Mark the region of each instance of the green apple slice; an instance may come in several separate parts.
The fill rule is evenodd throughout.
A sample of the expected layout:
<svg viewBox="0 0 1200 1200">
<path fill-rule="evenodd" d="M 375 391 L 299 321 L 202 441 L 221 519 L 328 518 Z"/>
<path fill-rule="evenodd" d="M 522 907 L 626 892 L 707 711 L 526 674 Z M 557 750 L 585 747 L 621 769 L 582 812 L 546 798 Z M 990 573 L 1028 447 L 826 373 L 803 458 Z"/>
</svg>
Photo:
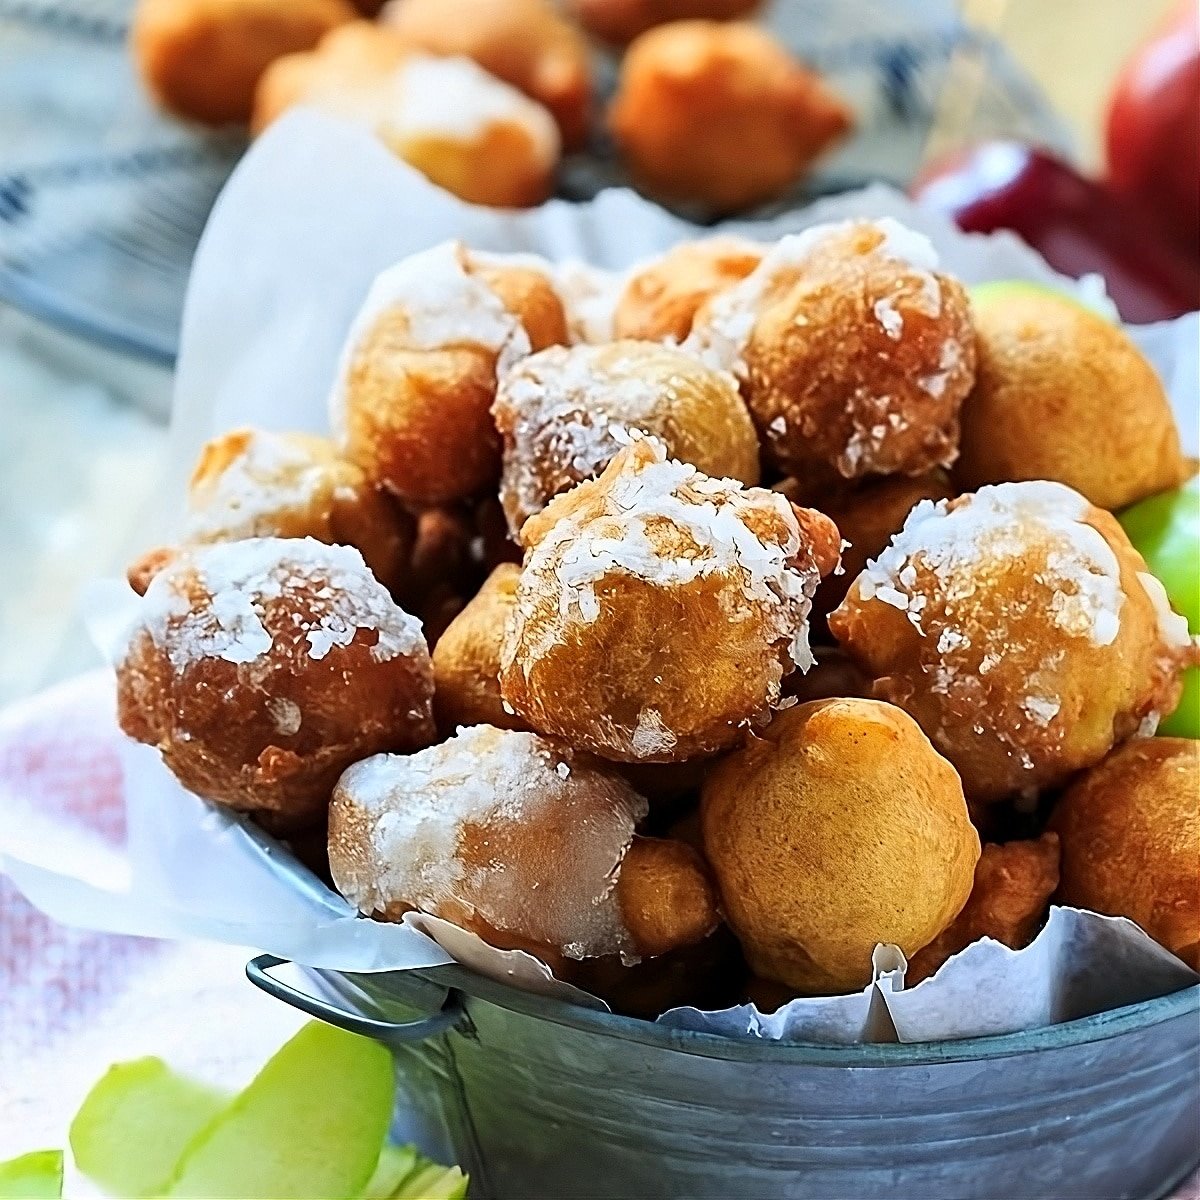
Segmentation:
<svg viewBox="0 0 1200 1200">
<path fill-rule="evenodd" d="M 171 1177 L 182 1153 L 198 1132 L 209 1124 L 230 1102 L 230 1096 L 173 1072 L 164 1061 L 154 1056 L 113 1065 L 89 1092 L 70 1127 L 69 1140 L 74 1159 L 80 1171 L 113 1196 L 136 1198 L 160 1195 Z"/>
<path fill-rule="evenodd" d="M 43 1150 L 28 1153 L 13 1159 L 0 1163 L 0 1200 L 59 1200 L 62 1195 L 64 1157 L 62 1152 L 57 1150 Z"/>
<path fill-rule="evenodd" d="M 186 1150 L 164 1195 L 222 1200 L 353 1200 L 361 1195 L 377 1165 L 392 1112 L 394 1080 L 391 1056 L 383 1045 L 315 1021 L 305 1026 L 275 1054 L 249 1086 L 197 1135 Z"/>
<path fill-rule="evenodd" d="M 413 1146 L 396 1147 L 386 1143 L 381 1152 L 374 1173 L 362 1192 L 362 1200 L 390 1200 L 404 1180 L 417 1169 L 419 1155 Z"/>
<path fill-rule="evenodd" d="M 398 1190 L 392 1193 L 392 1200 L 464 1200 L 469 1180 L 458 1167 L 444 1167 L 428 1162 L 405 1180 Z"/>
<path fill-rule="evenodd" d="M 1144 557 L 1151 571 L 1163 584 L 1172 607 L 1187 619 L 1189 630 L 1193 635 L 1200 633 L 1200 476 L 1196 476 L 1179 488 L 1149 497 L 1122 511 L 1118 517 L 1134 546 Z M 1183 682 L 1183 694 L 1176 709 L 1160 722 L 1159 735 L 1200 739 L 1200 667 L 1186 670 Z"/>
</svg>

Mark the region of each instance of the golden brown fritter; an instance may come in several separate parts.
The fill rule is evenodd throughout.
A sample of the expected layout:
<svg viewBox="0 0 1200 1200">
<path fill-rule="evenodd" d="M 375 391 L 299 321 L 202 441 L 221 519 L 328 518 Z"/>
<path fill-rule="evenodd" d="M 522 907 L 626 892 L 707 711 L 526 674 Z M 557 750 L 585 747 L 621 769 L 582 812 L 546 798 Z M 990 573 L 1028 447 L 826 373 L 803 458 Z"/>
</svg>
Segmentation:
<svg viewBox="0 0 1200 1200">
<path fill-rule="evenodd" d="M 1062 879 L 1057 898 L 1058 902 L 1133 920 L 1153 938 L 1196 970 L 1200 970 L 1200 741 L 1165 737 L 1130 741 L 1080 777 L 1069 787 L 1052 814 L 1051 825 L 1062 842 Z"/>
<path fill-rule="evenodd" d="M 821 154 L 848 131 L 853 121 L 849 110 L 815 73 L 802 66 L 769 33 L 749 23 L 694 20 L 659 26 L 638 37 L 624 56 L 617 92 L 607 117 L 618 147 L 640 189 L 669 202 L 696 205 L 712 213 L 727 213 L 764 203 L 786 192 Z"/>
<path fill-rule="evenodd" d="M 161 106 L 180 117 L 215 126 L 247 123 L 251 116 L 256 86 L 269 64 L 284 56 L 312 48 L 331 30 L 358 15 L 346 0 L 137 0 L 131 27 L 131 45 L 134 61 L 146 87 Z"/>
<path fill-rule="evenodd" d="M 1063 485 L 1044 481 L 989 486 L 949 502 L 919 504 L 886 551 L 857 578 L 843 604 L 828 618 L 832 633 L 874 682 L 873 694 L 905 708 L 961 774 L 968 799 L 981 804 L 1054 787 L 1103 758 L 1112 746 L 1174 708 L 1190 648 L 1184 619 L 1171 612 L 1162 588 L 1113 517 Z"/>
<path fill-rule="evenodd" d="M 509 729 L 525 728 L 524 723 L 504 708 L 498 678 L 502 646 L 508 617 L 515 603 L 519 566 L 505 563 L 496 567 L 478 592 L 452 621 L 437 641 L 432 656 L 435 683 L 434 708 L 439 727 L 444 734 L 451 734 L 457 727 L 484 724 Z"/>
<path fill-rule="evenodd" d="M 1023 949 L 1035 937 L 1059 882 L 1060 849 L 1058 835 L 1046 832 L 1039 839 L 984 845 L 976 868 L 971 894 L 963 910 L 940 935 L 910 958 L 904 984 L 911 987 L 934 974 L 948 959 L 981 938 L 991 938 L 1015 950 Z"/>
<path fill-rule="evenodd" d="M 994 482 L 1045 479 L 1064 483 L 1085 495 L 1097 507 L 1114 510 L 1181 483 L 1188 473 L 1170 404 L 1157 373 L 1124 330 L 1072 300 L 1030 286 L 997 284 L 975 290 L 973 304 L 979 358 L 975 386 L 963 409 L 959 459 L 954 474 L 963 490 Z"/>
<path fill-rule="evenodd" d="M 705 853 L 718 881 L 723 910 L 755 974 L 809 995 L 855 992 L 870 982 L 872 950 L 877 943 L 895 943 L 909 956 L 929 943 L 949 925 L 968 899 L 980 848 L 956 773 L 902 710 L 869 699 L 838 699 L 806 704 L 780 712 L 762 734 L 715 766 L 704 782 L 701 814 Z"/>
<path fill-rule="evenodd" d="M 634 273 L 625 285 L 617 302 L 613 320 L 614 337 L 682 342 L 691 331 L 696 311 L 716 295 L 749 275 L 762 259 L 764 247 L 739 237 L 725 235 L 682 243 Z"/>
<path fill-rule="evenodd" d="M 285 833 L 322 821 L 336 778 L 352 762 L 382 750 L 416 750 L 433 740 L 431 665 L 417 621 L 395 605 L 355 550 L 306 539 L 254 539 L 185 549 L 150 581 L 117 669 L 118 719 L 127 735 L 158 748 L 181 784 L 201 797 L 270 821 L 273 830 Z"/>
<path fill-rule="evenodd" d="M 616 894 L 621 913 L 639 956 L 649 958 L 700 943 L 716 929 L 720 920 L 715 889 L 708 868 L 697 851 L 683 841 L 635 836 L 622 862 L 617 880 Z"/>
</svg>

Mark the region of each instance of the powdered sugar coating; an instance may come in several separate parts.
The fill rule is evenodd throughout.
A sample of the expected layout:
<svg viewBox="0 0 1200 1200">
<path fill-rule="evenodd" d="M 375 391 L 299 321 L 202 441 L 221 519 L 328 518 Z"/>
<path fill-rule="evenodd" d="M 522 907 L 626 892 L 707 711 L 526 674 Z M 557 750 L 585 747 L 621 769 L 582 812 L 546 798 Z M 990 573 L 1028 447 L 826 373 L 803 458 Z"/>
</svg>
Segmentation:
<svg viewBox="0 0 1200 1200">
<path fill-rule="evenodd" d="M 692 465 L 669 459 L 664 446 L 657 439 L 634 437 L 642 453 L 622 455 L 622 467 L 607 494 L 602 516 L 582 522 L 569 518 L 557 522 L 528 555 L 525 569 L 533 576 L 552 574 L 559 586 L 559 607 L 562 618 L 590 624 L 601 612 L 595 587 L 611 575 L 623 575 L 647 581 L 665 590 L 685 588 L 696 580 L 718 575 L 728 579 L 735 591 L 730 604 L 750 606 L 762 613 L 767 641 L 785 643 L 791 661 L 805 671 L 814 661 L 808 643 L 808 615 L 819 575 L 811 565 L 803 566 L 795 559 L 801 547 L 800 530 L 787 499 L 764 489 L 746 489 L 736 480 L 706 477 Z M 781 541 L 766 540 L 753 530 L 751 521 L 769 518 L 787 534 Z M 685 553 L 673 555 L 665 548 L 675 538 L 687 544 Z"/>
<path fill-rule="evenodd" d="M 583 480 L 595 477 L 635 433 L 666 436 L 669 427 L 684 441 L 675 444 L 676 453 L 692 458 L 698 449 L 685 439 L 701 435 L 700 410 L 710 417 L 724 416 L 723 428 L 706 440 L 727 442 L 727 446 L 715 447 L 720 465 L 739 473 L 752 466 L 757 481 L 757 440 L 732 376 L 711 371 L 678 349 L 632 340 L 597 346 L 552 347 L 525 358 L 502 378 L 493 411 L 505 442 L 501 499 L 513 533 L 555 494 Z M 701 455 L 695 459 L 711 469 L 719 464 Z M 736 453 L 743 443 L 750 452 Z"/>
<path fill-rule="evenodd" d="M 599 769 L 564 746 L 532 734 L 475 725 L 446 742 L 410 756 L 377 755 L 347 769 L 336 788 L 331 817 L 331 865 L 338 890 L 363 913 L 383 913 L 393 918 L 414 907 L 471 928 L 477 917 L 493 930 L 579 958 L 633 952 L 616 900 L 615 885 L 621 862 L 647 806 L 625 781 Z"/>
<path fill-rule="evenodd" d="M 178 671 L 209 657 L 237 664 L 254 663 L 271 653 L 276 642 L 265 621 L 266 606 L 294 606 L 291 616 L 292 638 L 301 633 L 309 659 L 322 660 L 336 647 L 346 647 L 362 632 L 374 635 L 370 658 L 380 662 L 426 650 L 419 622 L 399 608 L 370 572 L 357 549 L 333 546 L 311 539 L 256 538 L 188 548 L 154 577 L 137 607 L 126 637 L 124 658 L 136 638 L 144 631 Z"/>
<path fill-rule="evenodd" d="M 188 510 L 183 531 L 185 540 L 198 542 L 253 537 L 281 511 L 305 511 L 328 484 L 329 463 L 318 460 L 304 444 L 291 435 L 248 429 L 241 449 L 218 472 L 193 483 L 189 491 Z"/>
<path fill-rule="evenodd" d="M 1193 646 L 1193 639 L 1190 634 L 1187 618 L 1172 609 L 1165 587 L 1157 577 L 1147 572 L 1138 572 L 1136 576 L 1153 604 L 1163 642 L 1170 648 L 1183 649 Z"/>
<path fill-rule="evenodd" d="M 941 599 L 952 605 L 974 589 L 977 571 L 985 561 L 1024 555 L 1033 541 L 1046 547 L 1038 578 L 1050 592 L 1049 609 L 1053 623 L 1068 637 L 1085 637 L 1098 646 L 1110 645 L 1117 637 L 1124 598 L 1116 554 L 1100 532 L 1085 521 L 1090 506 L 1084 498 L 1061 483 L 1040 481 L 989 486 L 957 501 L 920 501 L 879 559 L 869 562 L 857 584 L 863 600 L 874 598 L 906 612 L 913 625 L 922 634 L 921 612 L 928 600 L 928 584 L 918 584 L 919 572 L 933 572 Z"/>
<path fill-rule="evenodd" d="M 549 167 L 556 162 L 562 149 L 558 128 L 548 110 L 513 87 L 490 74 L 471 59 L 460 56 L 437 57 L 418 53 L 410 55 L 397 69 L 390 82 L 388 113 L 382 124 L 387 137 L 404 140 L 433 136 L 471 143 L 481 138 L 492 125 L 512 124 L 525 130 L 543 162 Z"/>
<path fill-rule="evenodd" d="M 931 301 L 938 301 L 938 283 L 932 273 L 938 268 L 938 254 L 928 238 L 887 217 L 872 221 L 849 220 L 819 224 L 794 235 L 785 236 L 768 251 L 756 269 L 742 281 L 717 296 L 684 345 L 711 365 L 741 375 L 746 371 L 743 355 L 754 329 L 765 296 L 781 278 L 796 273 L 815 253 L 863 224 L 874 228 L 883 236 L 873 252 L 923 274 L 929 285 Z M 876 307 L 876 317 L 892 338 L 899 337 L 903 324 L 899 313 Z"/>
<path fill-rule="evenodd" d="M 339 432 L 344 426 L 346 381 L 359 348 L 384 316 L 394 312 L 406 322 L 404 339 L 406 348 L 416 351 L 470 345 L 496 352 L 498 373 L 531 350 L 528 334 L 517 317 L 505 307 L 497 295 L 480 279 L 469 273 L 466 249 L 458 241 L 447 241 L 407 258 L 377 276 L 353 322 L 344 345 L 330 402 L 333 425 Z"/>
</svg>

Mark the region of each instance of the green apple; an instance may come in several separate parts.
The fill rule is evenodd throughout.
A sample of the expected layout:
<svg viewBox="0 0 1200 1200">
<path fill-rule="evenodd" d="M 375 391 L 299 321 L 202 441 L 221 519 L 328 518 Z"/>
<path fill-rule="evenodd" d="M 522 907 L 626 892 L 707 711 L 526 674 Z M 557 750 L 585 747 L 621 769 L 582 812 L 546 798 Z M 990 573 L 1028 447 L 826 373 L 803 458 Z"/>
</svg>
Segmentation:
<svg viewBox="0 0 1200 1200">
<path fill-rule="evenodd" d="M 374 1173 L 362 1193 L 362 1200 L 391 1200 L 404 1180 L 418 1168 L 418 1153 L 413 1146 L 396 1147 L 386 1143 L 381 1152 Z"/>
<path fill-rule="evenodd" d="M 1122 511 L 1118 516 L 1132 543 L 1145 559 L 1151 571 L 1163 584 L 1173 608 L 1187 619 L 1189 630 L 1193 635 L 1200 633 L 1200 475 L 1179 488 L 1152 496 Z M 1160 724 L 1159 733 L 1164 735 L 1200 738 L 1200 668 L 1192 668 L 1185 673 L 1183 696 L 1177 709 Z"/>
<path fill-rule="evenodd" d="M 28 1153 L 16 1158 L 0 1163 L 0 1200 L 59 1200 L 62 1195 L 63 1173 L 63 1152 L 56 1150 L 44 1150 Z"/>
<path fill-rule="evenodd" d="M 968 293 L 971 304 L 979 307 L 1013 298 L 1039 297 L 1052 301 L 1057 301 L 1084 310 L 1111 322 L 1117 318 L 1111 300 L 1101 296 L 1085 298 L 1077 294 L 1047 284 L 1024 280 L 987 281 L 970 287 Z"/>
<path fill-rule="evenodd" d="M 464 1200 L 469 1179 L 456 1167 L 446 1168 L 426 1161 L 426 1165 L 405 1180 L 401 1187 L 391 1195 L 394 1200 Z"/>
<path fill-rule="evenodd" d="M 383 1045 L 315 1021 L 305 1026 L 274 1055 L 248 1087 L 191 1140 L 164 1194 L 170 1197 L 200 1197 L 209 1200 L 288 1197 L 292 1200 L 353 1200 L 361 1196 L 379 1161 L 392 1110 L 394 1082 L 392 1058 Z"/>
<path fill-rule="evenodd" d="M 160 1058 L 150 1057 L 113 1065 L 90 1091 L 70 1126 L 69 1141 L 77 1168 L 111 1195 L 132 1198 L 161 1195 L 186 1147 L 230 1102 L 230 1096 L 174 1073 Z"/>
</svg>

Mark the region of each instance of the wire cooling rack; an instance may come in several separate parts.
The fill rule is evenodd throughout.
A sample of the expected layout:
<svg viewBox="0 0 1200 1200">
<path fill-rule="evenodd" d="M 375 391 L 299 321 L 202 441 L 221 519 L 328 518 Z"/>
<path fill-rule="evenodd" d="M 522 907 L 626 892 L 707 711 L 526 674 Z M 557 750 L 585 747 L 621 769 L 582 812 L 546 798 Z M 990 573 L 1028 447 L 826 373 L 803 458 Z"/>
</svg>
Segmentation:
<svg viewBox="0 0 1200 1200">
<path fill-rule="evenodd" d="M 117 350 L 162 363 L 173 362 L 189 265 L 212 203 L 246 144 L 241 134 L 199 131 L 158 113 L 142 94 L 128 59 L 126 40 L 132 0 L 0 0 L 0 300 Z M 775 0 L 767 20 L 801 57 L 824 72 L 854 106 L 860 123 L 854 138 L 781 206 L 881 178 L 905 186 L 921 159 L 949 65 L 966 54 L 978 58 L 982 83 L 966 128 L 972 138 L 1003 133 L 1065 150 L 1068 140 L 1035 87 L 1015 68 L 996 41 L 963 25 L 952 0 Z M 560 190 L 567 198 L 583 199 L 603 187 L 627 182 L 600 127 L 587 150 L 564 164 Z M 614 64 L 599 58 L 601 92 L 612 87 Z"/>
</svg>

